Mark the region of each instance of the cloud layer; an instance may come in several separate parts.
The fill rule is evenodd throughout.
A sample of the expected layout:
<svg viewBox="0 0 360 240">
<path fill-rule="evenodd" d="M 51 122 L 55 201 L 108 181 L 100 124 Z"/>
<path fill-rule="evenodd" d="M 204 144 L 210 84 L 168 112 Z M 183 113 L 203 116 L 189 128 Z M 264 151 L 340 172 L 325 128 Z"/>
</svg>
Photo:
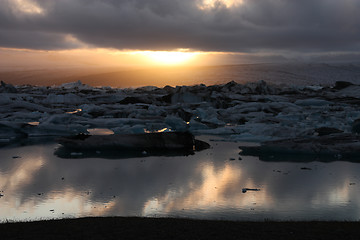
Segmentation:
<svg viewBox="0 0 360 240">
<path fill-rule="evenodd" d="M 360 0 L 243 0 L 100 0 L 0 0 L 0 47 L 22 48 L 52 50 L 91 47 L 140 50 L 170 50 L 182 48 L 204 51 L 247 52 L 303 52 L 307 53 L 318 52 L 351 52 L 360 50 Z"/>
</svg>

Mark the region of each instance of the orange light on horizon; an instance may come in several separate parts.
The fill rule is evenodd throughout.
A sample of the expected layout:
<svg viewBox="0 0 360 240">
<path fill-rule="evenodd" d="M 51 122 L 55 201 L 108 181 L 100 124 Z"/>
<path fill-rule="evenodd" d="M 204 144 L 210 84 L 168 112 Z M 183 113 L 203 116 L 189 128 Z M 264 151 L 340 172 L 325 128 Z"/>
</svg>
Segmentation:
<svg viewBox="0 0 360 240">
<path fill-rule="evenodd" d="M 139 55 L 147 58 L 151 62 L 155 64 L 166 65 L 178 65 L 185 64 L 189 61 L 193 59 L 195 56 L 199 54 L 198 52 L 178 51 L 136 51 L 131 54 Z"/>
<path fill-rule="evenodd" d="M 0 48 L 0 55 L 8 56 L 0 59 L 0 68 L 5 69 L 7 66 L 23 68 L 35 68 L 48 69 L 66 67 L 117 67 L 138 67 L 167 66 L 171 67 L 176 66 L 186 66 L 211 65 L 231 63 L 232 58 L 241 59 L 242 53 L 219 52 L 197 51 L 192 51 L 188 49 L 181 49 L 169 51 L 133 50 L 123 50 L 108 48 L 82 48 L 58 50 L 38 50 L 30 49 Z M 70 42 L 75 41 L 69 34 L 66 39 Z"/>
</svg>

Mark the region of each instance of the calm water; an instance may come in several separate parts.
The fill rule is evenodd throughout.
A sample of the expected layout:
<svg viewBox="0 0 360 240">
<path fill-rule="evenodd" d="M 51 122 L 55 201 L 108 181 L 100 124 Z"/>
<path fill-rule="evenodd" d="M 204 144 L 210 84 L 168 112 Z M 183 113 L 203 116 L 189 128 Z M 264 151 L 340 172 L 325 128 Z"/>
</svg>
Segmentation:
<svg viewBox="0 0 360 240">
<path fill-rule="evenodd" d="M 217 141 L 211 141 L 212 148 L 190 156 L 130 158 L 125 159 L 83 158 L 68 159 L 58 157 L 54 153 L 59 146 L 55 144 L 44 144 L 0 149 L 0 193 L 4 196 L 0 197 L 0 220 L 29 220 L 70 217 L 99 216 L 157 216 L 186 217 L 204 219 L 262 220 L 266 219 L 287 220 L 321 220 L 360 220 L 360 164 L 352 162 L 308 162 L 272 161 L 262 161 L 253 156 L 241 156 L 242 160 L 239 160 L 239 144 Z M 248 191 L 244 194 L 242 188 L 260 189 L 260 191 Z"/>
</svg>

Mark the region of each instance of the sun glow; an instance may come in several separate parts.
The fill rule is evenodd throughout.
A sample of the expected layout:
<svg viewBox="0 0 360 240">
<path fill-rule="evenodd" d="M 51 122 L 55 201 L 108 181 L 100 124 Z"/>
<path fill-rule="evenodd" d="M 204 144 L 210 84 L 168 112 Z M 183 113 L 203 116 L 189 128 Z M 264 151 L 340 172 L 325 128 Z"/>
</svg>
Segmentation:
<svg viewBox="0 0 360 240">
<path fill-rule="evenodd" d="M 195 57 L 198 53 L 194 52 L 178 51 L 143 51 L 138 53 L 148 58 L 153 62 L 164 65 L 175 65 L 184 64 L 188 61 Z"/>
<path fill-rule="evenodd" d="M 44 14 L 44 9 L 43 9 L 35 2 L 31 0 L 15 0 L 11 3 L 13 3 L 16 9 L 22 13 L 30 15 L 40 15 Z"/>
<path fill-rule="evenodd" d="M 214 52 L 194 51 L 186 49 L 179 49 L 176 51 L 142 51 L 122 50 L 99 48 L 80 48 L 69 50 L 54 50 L 52 51 L 24 49 L 0 48 L 0 56 L 8 56 L 3 58 L 0 57 L 0 70 L 19 69 L 36 69 L 40 68 L 45 69 L 64 68 L 71 67 L 69 68 L 78 67 L 94 72 L 98 71 L 93 67 L 144 67 L 163 66 L 167 67 L 188 66 L 203 66 L 225 64 L 233 64 L 244 63 L 243 58 L 243 54 L 237 53 Z M 67 35 L 66 38 L 67 43 L 73 46 L 81 45 L 85 46 L 85 44 L 72 37 L 72 35 Z"/>
<path fill-rule="evenodd" d="M 202 10 L 207 10 L 216 8 L 220 6 L 224 7 L 229 8 L 236 6 L 237 6 L 243 3 L 243 0 L 201 0 L 199 4 L 198 3 L 198 8 Z"/>
</svg>

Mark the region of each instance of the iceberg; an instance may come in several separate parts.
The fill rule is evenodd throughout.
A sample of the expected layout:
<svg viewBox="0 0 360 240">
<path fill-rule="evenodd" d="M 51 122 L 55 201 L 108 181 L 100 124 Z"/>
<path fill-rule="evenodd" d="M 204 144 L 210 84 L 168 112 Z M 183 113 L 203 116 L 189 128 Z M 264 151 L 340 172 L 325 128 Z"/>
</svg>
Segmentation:
<svg viewBox="0 0 360 240">
<path fill-rule="evenodd" d="M 65 147 L 72 149 L 84 150 L 95 149 L 99 150 L 106 149 L 118 149 L 116 150 L 126 149 L 146 151 L 157 150 L 177 150 L 181 149 L 196 150 L 202 150 L 210 147 L 210 145 L 205 142 L 195 139 L 191 133 L 187 132 L 159 132 L 155 133 L 131 134 L 92 135 L 79 134 L 75 136 L 63 137 L 58 139 L 58 142 Z"/>
<path fill-rule="evenodd" d="M 72 136 L 59 138 L 58 141 L 62 146 L 55 151 L 55 155 L 56 155 L 62 158 L 104 158 L 115 159 L 139 157 L 160 156 L 181 156 L 192 155 L 196 151 L 201 151 L 211 147 L 208 143 L 198 140 L 189 132 L 159 132 L 157 133 L 129 134 L 95 135 L 87 135 L 83 134 Z"/>
<path fill-rule="evenodd" d="M 344 157 L 351 158 L 360 156 L 360 135 L 338 133 L 333 134 L 301 138 L 281 139 L 283 140 L 266 141 L 260 144 L 260 146 L 240 146 L 241 151 L 240 155 L 247 155 L 258 156 L 262 159 L 274 161 L 274 159 L 280 159 L 285 156 L 289 156 L 293 159 L 305 160 L 324 159 L 328 161 L 333 160 L 338 160 Z"/>
</svg>

